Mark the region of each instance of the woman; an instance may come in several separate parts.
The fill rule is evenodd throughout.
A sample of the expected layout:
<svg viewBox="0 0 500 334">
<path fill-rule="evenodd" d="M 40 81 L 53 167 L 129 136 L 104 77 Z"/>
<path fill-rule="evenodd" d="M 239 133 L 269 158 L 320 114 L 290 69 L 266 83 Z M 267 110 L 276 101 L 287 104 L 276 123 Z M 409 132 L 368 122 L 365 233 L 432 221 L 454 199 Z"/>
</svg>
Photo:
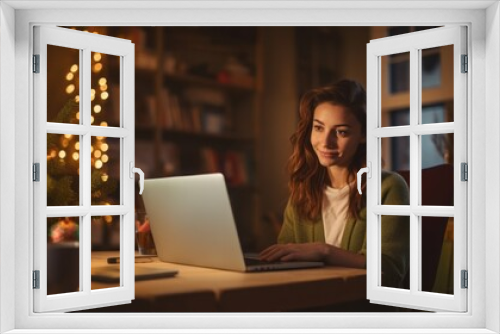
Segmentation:
<svg viewBox="0 0 500 334">
<path fill-rule="evenodd" d="M 268 261 L 322 261 L 330 265 L 360 268 L 366 268 L 366 201 L 364 196 L 358 194 L 356 184 L 356 172 L 366 166 L 366 92 L 358 82 L 343 80 L 329 87 L 314 89 L 306 93 L 302 98 L 300 104 L 300 118 L 297 129 L 291 138 L 293 149 L 288 165 L 290 175 L 289 186 L 291 193 L 284 215 L 284 221 L 278 239 L 278 243 L 261 252 L 260 259 Z M 382 251 L 382 286 L 400 287 L 409 266 L 409 217 L 391 216 L 382 216 Z M 405 205 L 409 204 L 407 184 L 399 174 L 383 171 L 382 177 L 381 203 L 387 205 Z"/>
</svg>

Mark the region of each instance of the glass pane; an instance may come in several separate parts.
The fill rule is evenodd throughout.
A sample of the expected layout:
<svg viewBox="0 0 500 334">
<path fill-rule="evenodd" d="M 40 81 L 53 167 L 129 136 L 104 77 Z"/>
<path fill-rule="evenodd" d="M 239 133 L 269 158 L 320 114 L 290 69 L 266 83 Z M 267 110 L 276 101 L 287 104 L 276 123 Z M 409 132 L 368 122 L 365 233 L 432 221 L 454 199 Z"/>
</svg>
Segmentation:
<svg viewBox="0 0 500 334">
<path fill-rule="evenodd" d="M 381 138 L 382 175 L 381 176 L 382 184 L 384 179 L 385 171 L 396 172 L 403 176 L 409 185 L 410 173 L 410 136 L 404 136 L 400 137 Z M 391 205 L 391 203 L 380 203 L 383 205 Z M 382 186 L 381 192 L 381 196 L 384 189 Z"/>
<path fill-rule="evenodd" d="M 80 50 L 50 45 L 47 45 L 47 121 L 50 122 L 80 124 L 79 105 L 79 62 Z"/>
<path fill-rule="evenodd" d="M 405 289 L 409 289 L 410 247 L 410 220 L 409 216 L 383 216 L 381 218 L 381 255 L 382 273 L 381 286 Z"/>
<path fill-rule="evenodd" d="M 121 160 L 120 155 L 121 147 L 120 149 L 121 138 L 99 137 L 91 137 L 91 205 L 121 205 L 120 186 L 120 164 Z"/>
<path fill-rule="evenodd" d="M 454 206 L 454 179 L 453 156 L 453 146 L 454 134 L 437 134 L 435 135 L 425 135 L 421 136 L 421 141 L 422 151 L 421 155 L 422 159 L 422 188 L 421 205 Z"/>
<path fill-rule="evenodd" d="M 382 127 L 394 126 L 397 124 L 391 124 L 391 118 L 388 111 L 404 107 L 405 108 L 410 105 L 410 66 L 409 68 L 410 55 L 409 51 L 404 53 L 396 54 L 381 57 L 382 80 L 381 84 L 383 93 L 381 99 L 382 117 L 381 121 Z M 405 115 L 400 117 L 398 125 L 409 125 L 409 109 L 405 109 L 400 112 L 405 112 Z"/>
<path fill-rule="evenodd" d="M 99 126 L 109 126 L 120 127 L 120 57 L 95 52 L 91 52 L 91 64 L 92 68 L 91 75 L 91 124 Z"/>
<path fill-rule="evenodd" d="M 47 134 L 47 206 L 59 206 L 80 205 L 80 179 L 79 175 L 80 169 L 79 151 L 80 147 L 80 136 L 68 134 Z"/>
<path fill-rule="evenodd" d="M 47 218 L 47 295 L 75 292 L 80 291 L 80 258 L 79 235 L 80 217 L 59 217 L 55 218 Z"/>
<path fill-rule="evenodd" d="M 92 255 L 91 254 L 92 268 L 92 278 L 91 289 L 94 290 L 105 288 L 116 287 L 120 287 L 120 236 L 121 216 L 93 216 L 91 223 Z M 95 262 L 100 264 L 93 264 Z M 96 261 L 98 259 L 101 261 Z"/>
<path fill-rule="evenodd" d="M 422 287 L 422 291 L 433 292 L 447 294 L 453 294 L 453 260 L 454 252 L 453 247 L 454 243 L 453 224 L 453 217 L 421 217 L 422 229 Z"/>
<path fill-rule="evenodd" d="M 421 124 L 439 123 L 446 122 L 454 122 L 454 116 L 453 108 L 454 90 L 453 57 L 453 45 L 449 45 L 436 48 L 421 50 L 422 84 L 421 96 L 422 98 L 422 113 Z M 436 102 L 440 102 L 439 106 L 435 106 Z"/>
</svg>

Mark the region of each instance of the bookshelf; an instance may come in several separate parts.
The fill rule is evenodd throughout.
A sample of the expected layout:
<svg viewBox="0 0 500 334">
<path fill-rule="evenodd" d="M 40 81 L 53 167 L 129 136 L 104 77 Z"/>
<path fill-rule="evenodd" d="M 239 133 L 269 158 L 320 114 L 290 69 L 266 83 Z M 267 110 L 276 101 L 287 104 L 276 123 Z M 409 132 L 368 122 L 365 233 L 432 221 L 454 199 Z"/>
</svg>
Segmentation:
<svg viewBox="0 0 500 334">
<path fill-rule="evenodd" d="M 262 98 L 262 50 L 260 32 L 257 27 L 233 27 L 230 32 L 225 28 L 222 34 L 219 27 L 117 27 L 109 29 L 113 35 L 132 40 L 136 46 L 136 166 L 142 169 L 148 178 L 220 172 L 225 175 L 234 215 L 244 250 L 254 250 L 256 245 L 255 237 L 259 216 L 257 149 L 259 112 Z"/>
</svg>

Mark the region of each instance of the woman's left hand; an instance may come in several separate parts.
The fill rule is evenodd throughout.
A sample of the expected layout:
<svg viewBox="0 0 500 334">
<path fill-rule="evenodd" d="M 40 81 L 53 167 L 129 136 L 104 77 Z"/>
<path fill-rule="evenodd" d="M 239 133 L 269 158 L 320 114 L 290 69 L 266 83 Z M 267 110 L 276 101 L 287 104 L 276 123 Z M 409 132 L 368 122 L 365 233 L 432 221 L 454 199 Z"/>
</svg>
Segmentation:
<svg viewBox="0 0 500 334">
<path fill-rule="evenodd" d="M 269 247 L 259 254 L 259 259 L 263 261 L 325 261 L 328 253 L 328 245 L 325 243 L 321 243 L 302 243 L 298 244 L 294 243 L 284 244 L 276 244 Z"/>
</svg>

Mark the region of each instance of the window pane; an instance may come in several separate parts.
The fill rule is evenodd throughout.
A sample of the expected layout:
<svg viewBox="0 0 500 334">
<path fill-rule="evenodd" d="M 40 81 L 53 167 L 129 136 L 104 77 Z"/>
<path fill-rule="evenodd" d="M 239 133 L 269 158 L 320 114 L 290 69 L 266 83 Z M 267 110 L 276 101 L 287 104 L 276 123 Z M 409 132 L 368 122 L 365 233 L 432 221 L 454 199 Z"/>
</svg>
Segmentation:
<svg viewBox="0 0 500 334">
<path fill-rule="evenodd" d="M 50 295 L 80 291 L 80 258 L 79 235 L 80 217 L 59 217 L 55 218 L 47 218 L 47 294 Z"/>
<path fill-rule="evenodd" d="M 381 141 L 382 173 L 381 177 L 382 183 L 384 179 L 385 171 L 396 172 L 403 176 L 408 184 L 409 183 L 410 175 L 410 140 L 409 136 L 398 137 L 382 138 Z M 391 205 L 387 203 L 380 203 L 384 205 Z M 381 199 L 382 197 L 383 186 L 381 192 Z"/>
<path fill-rule="evenodd" d="M 115 258 L 109 264 L 108 261 L 100 261 L 101 265 L 92 265 L 92 278 L 91 289 L 94 290 L 105 288 L 116 287 L 120 287 L 120 238 L 121 216 L 93 216 L 91 224 L 92 254 L 91 259 L 103 258 Z M 103 282 L 106 283 L 105 285 L 99 284 Z"/>
<path fill-rule="evenodd" d="M 422 87 L 421 91 L 422 111 L 421 124 L 449 122 L 454 122 L 453 102 L 454 98 L 454 87 L 453 58 L 454 56 L 453 45 L 448 45 L 437 48 L 425 49 L 421 51 L 421 63 Z M 433 105 L 440 102 L 439 111 Z"/>
<path fill-rule="evenodd" d="M 80 143 L 80 136 L 68 134 L 47 134 L 47 206 L 59 206 L 80 205 L 80 161 L 79 157 Z"/>
<path fill-rule="evenodd" d="M 99 126 L 109 126 L 120 127 L 120 57 L 95 52 L 91 52 L 91 64 L 92 68 L 91 75 L 91 124 Z"/>
<path fill-rule="evenodd" d="M 453 247 L 454 242 L 453 231 L 453 217 L 421 217 L 422 229 L 422 291 L 433 292 L 447 294 L 453 294 L 453 258 L 454 254 Z"/>
<path fill-rule="evenodd" d="M 79 61 L 80 50 L 50 45 L 47 45 L 47 121 L 50 122 L 80 124 L 79 109 L 79 68 L 80 70 Z"/>
<path fill-rule="evenodd" d="M 393 126 L 396 124 L 391 124 L 390 113 L 387 111 L 409 106 L 410 104 L 410 70 L 409 66 L 410 54 L 409 52 L 399 54 L 395 54 L 381 57 L 381 68 L 382 72 L 381 81 L 382 88 L 381 105 L 382 110 L 381 119 L 381 123 L 382 127 Z M 409 125 L 409 108 L 402 111 L 406 116 L 400 117 L 399 125 Z"/>
<path fill-rule="evenodd" d="M 409 276 L 410 256 L 409 250 L 410 244 L 410 221 L 409 216 L 381 216 L 381 241 L 381 252 L 380 252 L 382 268 L 381 286 L 405 289 L 409 289 Z"/>
<path fill-rule="evenodd" d="M 422 186 L 421 205 L 454 206 L 454 179 L 453 156 L 453 146 L 454 134 L 437 134 L 435 135 L 425 135 L 421 136 L 422 154 L 421 152 L 422 162 Z"/>
<path fill-rule="evenodd" d="M 121 148 L 120 146 L 121 142 L 121 138 L 99 137 L 91 137 L 91 205 L 121 205 L 120 186 L 120 164 L 121 160 L 120 156 Z"/>
</svg>

